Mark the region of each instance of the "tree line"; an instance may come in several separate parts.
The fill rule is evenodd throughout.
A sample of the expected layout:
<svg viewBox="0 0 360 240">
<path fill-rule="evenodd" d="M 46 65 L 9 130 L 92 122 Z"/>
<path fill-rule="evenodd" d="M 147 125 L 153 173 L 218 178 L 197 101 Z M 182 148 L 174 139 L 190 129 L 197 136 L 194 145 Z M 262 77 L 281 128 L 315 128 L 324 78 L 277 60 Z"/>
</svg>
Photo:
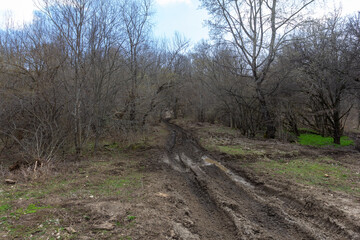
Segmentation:
<svg viewBox="0 0 360 240">
<path fill-rule="evenodd" d="M 306 128 L 323 136 L 332 136 L 335 144 L 340 144 L 340 138 L 343 134 L 346 121 L 351 111 L 358 114 L 359 104 L 359 38 L 360 23 L 359 15 L 345 17 L 341 17 L 338 11 L 320 19 L 302 18 L 295 20 L 297 10 L 289 11 L 287 17 L 282 16 L 278 22 L 272 14 L 265 15 L 270 19 L 261 18 L 263 12 L 255 7 L 262 8 L 255 4 L 262 1 L 247 1 L 255 5 L 250 5 L 250 13 L 245 11 L 245 20 L 241 20 L 241 13 L 230 8 L 240 9 L 244 6 L 233 6 L 240 1 L 217 1 L 220 9 L 214 9 L 214 5 L 206 5 L 216 16 L 222 18 L 224 23 L 215 17 L 214 30 L 219 37 L 219 31 L 225 31 L 226 37 L 222 36 L 215 45 L 198 44 L 194 59 L 197 76 L 217 99 L 217 104 L 210 106 L 203 106 L 201 111 L 207 111 L 215 106 L 219 109 L 214 111 L 217 116 L 221 114 L 223 120 L 230 126 L 240 129 L 244 135 L 254 136 L 260 133 L 268 138 L 281 137 L 287 138 L 300 134 L 299 129 Z M 300 4 L 299 10 L 312 1 Z M 291 22 L 289 26 L 283 26 L 287 22 Z M 272 6 L 266 6 L 269 12 Z M 257 30 L 255 26 L 263 24 Z M 265 22 L 269 24 L 267 28 Z"/>
<path fill-rule="evenodd" d="M 102 138 L 125 138 L 134 132 L 146 130 L 149 125 L 159 122 L 164 111 L 171 110 L 175 117 L 192 117 L 199 121 L 219 122 L 238 129 L 245 135 L 250 137 L 262 134 L 269 139 L 290 134 L 299 134 L 299 129 L 305 127 L 334 138 L 334 143 L 339 143 L 350 110 L 358 108 L 358 104 L 360 20 L 359 16 L 341 17 L 339 13 L 320 19 L 305 18 L 305 11 L 315 0 L 301 1 L 260 0 L 231 1 L 227 0 L 202 0 L 202 6 L 208 10 L 210 18 L 211 40 L 198 43 L 191 49 L 187 40 L 177 33 L 172 39 L 164 40 L 156 39 L 152 33 L 153 0 L 36 0 L 39 10 L 35 13 L 33 22 L 18 29 L 10 27 L 0 32 L 0 149 L 2 153 L 16 151 L 26 158 L 50 161 L 58 154 L 73 149 L 75 154 L 80 156 L 86 143 L 92 141 L 96 153 Z"/>
</svg>

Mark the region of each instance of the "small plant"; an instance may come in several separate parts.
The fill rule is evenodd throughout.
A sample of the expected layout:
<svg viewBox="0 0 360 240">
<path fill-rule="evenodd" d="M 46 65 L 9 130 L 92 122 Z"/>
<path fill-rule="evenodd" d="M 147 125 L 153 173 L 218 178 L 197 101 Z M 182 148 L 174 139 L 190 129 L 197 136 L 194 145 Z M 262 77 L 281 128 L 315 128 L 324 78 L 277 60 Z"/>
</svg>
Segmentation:
<svg viewBox="0 0 360 240">
<path fill-rule="evenodd" d="M 4 213 L 5 212 L 11 208 L 12 207 L 8 204 L 2 204 L 4 205 L 0 205 L 0 214 Z"/>
<path fill-rule="evenodd" d="M 129 215 L 128 217 L 127 215 L 127 219 L 130 221 L 132 221 L 136 219 L 136 216 Z"/>
</svg>

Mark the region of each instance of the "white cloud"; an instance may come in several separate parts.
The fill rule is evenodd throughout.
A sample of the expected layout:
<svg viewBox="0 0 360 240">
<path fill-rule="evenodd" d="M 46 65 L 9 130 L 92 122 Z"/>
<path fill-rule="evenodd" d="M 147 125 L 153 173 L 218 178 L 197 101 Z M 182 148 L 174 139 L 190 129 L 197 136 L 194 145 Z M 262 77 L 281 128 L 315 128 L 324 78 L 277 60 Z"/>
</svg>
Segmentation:
<svg viewBox="0 0 360 240">
<path fill-rule="evenodd" d="M 156 0 L 156 2 L 160 5 L 165 5 L 177 3 L 184 3 L 190 5 L 192 4 L 192 1 L 190 0 Z"/>
</svg>

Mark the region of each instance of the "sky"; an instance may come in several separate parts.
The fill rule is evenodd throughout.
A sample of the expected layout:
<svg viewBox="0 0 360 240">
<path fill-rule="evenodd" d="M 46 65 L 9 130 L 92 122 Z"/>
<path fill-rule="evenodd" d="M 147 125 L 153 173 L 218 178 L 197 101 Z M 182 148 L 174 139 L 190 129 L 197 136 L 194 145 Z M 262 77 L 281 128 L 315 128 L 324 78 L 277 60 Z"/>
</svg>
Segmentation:
<svg viewBox="0 0 360 240">
<path fill-rule="evenodd" d="M 205 10 L 199 8 L 200 3 L 199 0 L 154 0 L 155 4 L 154 7 L 155 13 L 153 17 L 154 31 L 155 36 L 160 37 L 172 38 L 177 31 L 179 34 L 195 43 L 203 39 L 208 39 L 208 29 L 204 23 L 208 16 Z M 32 18 L 32 13 L 35 9 L 35 7 L 32 0 L 0 0 L 0 28 L 4 28 L 6 24 L 6 20 L 10 15 L 14 20 L 15 25 L 20 25 L 24 22 L 29 22 Z M 335 5 L 336 6 L 342 5 L 342 12 L 345 14 L 351 14 L 360 11 L 360 0 L 328 0 L 326 7 L 321 7 L 322 11 L 325 9 L 329 11 L 333 10 Z"/>
</svg>

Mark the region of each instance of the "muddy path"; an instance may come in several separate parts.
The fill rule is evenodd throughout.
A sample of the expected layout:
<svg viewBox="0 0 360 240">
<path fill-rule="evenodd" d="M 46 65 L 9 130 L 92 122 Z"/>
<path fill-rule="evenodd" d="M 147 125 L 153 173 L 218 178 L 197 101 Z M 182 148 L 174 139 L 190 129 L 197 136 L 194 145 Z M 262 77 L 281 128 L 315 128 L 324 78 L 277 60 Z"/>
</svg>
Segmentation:
<svg viewBox="0 0 360 240">
<path fill-rule="evenodd" d="M 359 225 L 350 220 L 340 210 L 331 208 L 324 203 L 312 199 L 310 195 L 304 196 L 293 190 L 283 191 L 250 181 L 241 171 L 231 170 L 222 165 L 218 160 L 200 146 L 191 133 L 174 124 L 165 122 L 170 131 L 166 147 L 167 151 L 163 159 L 169 166 L 174 175 L 180 175 L 186 184 L 182 187 L 189 193 L 186 197 L 191 214 L 191 218 L 196 220 L 191 228 L 183 229 L 184 235 L 179 234 L 180 239 L 303 239 L 360 239 L 359 230 Z"/>
</svg>

